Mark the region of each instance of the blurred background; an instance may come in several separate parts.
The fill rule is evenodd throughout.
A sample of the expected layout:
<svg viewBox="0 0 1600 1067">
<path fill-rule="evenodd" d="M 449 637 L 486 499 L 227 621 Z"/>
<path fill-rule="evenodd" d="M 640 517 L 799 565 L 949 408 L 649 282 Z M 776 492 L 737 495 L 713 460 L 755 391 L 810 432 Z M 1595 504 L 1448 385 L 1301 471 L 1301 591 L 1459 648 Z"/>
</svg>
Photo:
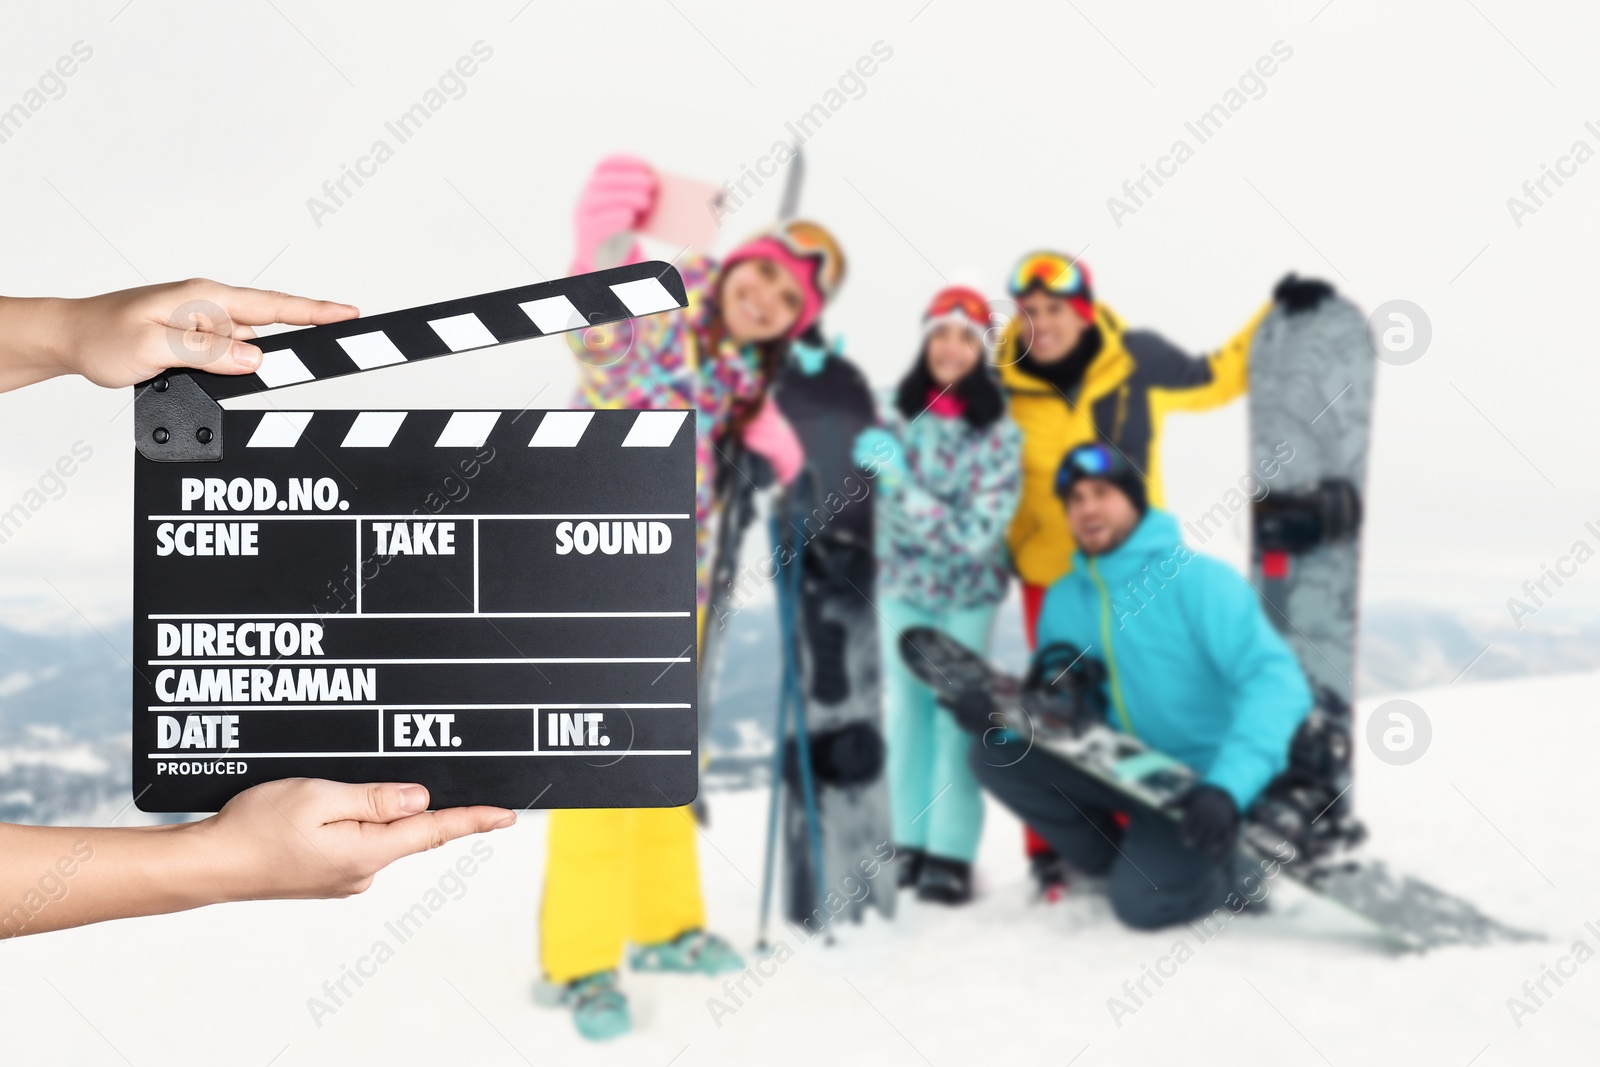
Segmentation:
<svg viewBox="0 0 1600 1067">
<path fill-rule="evenodd" d="M 1513 1020 L 1506 1003 L 1600 918 L 1596 845 L 1583 809 L 1599 731 L 1590 714 L 1600 683 L 1600 572 L 1581 565 L 1520 619 L 1508 604 L 1564 557 L 1600 548 L 1600 502 L 1592 488 L 1594 367 L 1588 253 L 1600 214 L 1600 82 L 1589 53 L 1600 19 L 1588 6 L 1476 0 L 1169 3 L 832 2 L 752 7 L 713 0 L 351 4 L 98 2 L 6 9 L 0 50 L 0 194 L 6 206 L 0 293 L 75 296 L 198 275 L 389 310 L 566 274 L 576 193 L 598 158 L 626 150 L 673 174 L 746 185 L 713 250 L 724 251 L 774 216 L 782 178 L 748 178 L 816 104 L 829 115 L 807 138 L 803 210 L 840 236 L 851 274 L 825 321 L 878 386 L 893 383 L 915 353 L 921 308 L 942 284 L 963 281 L 997 297 L 1014 258 L 1036 245 L 1072 249 L 1093 267 L 1099 300 L 1197 353 L 1231 336 L 1288 270 L 1327 280 L 1365 309 L 1402 299 L 1420 308 L 1432 339 L 1414 362 L 1380 367 L 1364 549 L 1358 724 L 1380 700 L 1405 692 L 1434 723 L 1428 758 L 1396 768 L 1357 750 L 1357 806 L 1383 855 L 1552 940 L 1393 959 L 1307 901 L 1279 921 L 1219 938 L 1132 1017 L 1113 1020 L 1105 1002 L 1172 945 L 1169 935 L 1125 932 L 1095 899 L 1032 905 L 1014 821 L 991 805 L 975 906 L 957 914 L 919 909 L 807 946 L 733 1016 L 712 1017 L 712 983 L 633 981 L 637 1034 L 612 1047 L 582 1047 L 566 1019 L 529 1003 L 544 818 L 492 838 L 494 860 L 345 1007 L 317 1023 L 305 1005 L 450 867 L 451 854 L 413 857 L 352 902 L 254 905 L 122 924 L 0 944 L 0 1058 L 9 1063 L 318 1063 L 354 1059 L 515 1061 L 964 1063 L 995 1055 L 1042 1063 L 1234 1062 L 1243 1055 L 1349 1064 L 1404 1053 L 1456 1064 L 1539 1062 L 1594 1038 L 1593 976 L 1581 969 L 1535 1015 Z M 0 531 L 0 820 L 75 823 L 128 819 L 132 396 L 65 379 L 0 397 L 0 511 L 22 501 L 28 515 Z M 775 679 L 776 618 L 762 600 L 739 614 L 716 722 L 702 858 L 713 925 L 738 939 L 753 931 Z M 575 381 L 570 353 L 553 338 L 274 393 L 277 406 L 565 406 Z M 1169 503 L 1181 520 L 1208 510 L 1246 472 L 1244 404 L 1170 421 L 1163 445 Z M 1002 663 L 1024 660 L 1016 605 L 1004 607 L 994 644 Z M 1163 184 L 1127 190 L 1181 139 L 1193 150 Z M 1242 566 L 1248 537 L 1243 515 L 1204 549 Z M 444 101 L 403 142 L 388 125 L 434 90 Z M 391 150 L 361 186 L 327 189 L 382 140 Z M 1243 100 L 1202 140 L 1190 127 L 1218 102 Z M 90 454 L 66 480 L 46 472 L 74 449 Z M 439 80 L 467 54 L 481 60 L 471 78 Z M 71 77 L 45 78 L 63 55 L 76 59 Z"/>
</svg>

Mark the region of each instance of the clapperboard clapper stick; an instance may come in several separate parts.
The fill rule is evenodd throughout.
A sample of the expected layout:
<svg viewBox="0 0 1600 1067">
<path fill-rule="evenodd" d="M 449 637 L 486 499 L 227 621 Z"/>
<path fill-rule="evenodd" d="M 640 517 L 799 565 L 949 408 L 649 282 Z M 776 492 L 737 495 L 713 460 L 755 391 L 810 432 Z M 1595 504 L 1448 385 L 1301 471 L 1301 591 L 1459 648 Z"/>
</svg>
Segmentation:
<svg viewBox="0 0 1600 1067">
<path fill-rule="evenodd" d="M 228 410 L 218 400 L 685 307 L 684 283 L 672 267 L 656 261 L 260 338 L 264 359 L 256 374 L 235 377 L 178 368 L 140 386 L 136 394 L 133 787 L 143 811 L 211 811 L 248 786 L 290 776 L 423 783 L 437 806 L 638 807 L 688 804 L 697 791 L 694 419 L 689 411 Z"/>
</svg>

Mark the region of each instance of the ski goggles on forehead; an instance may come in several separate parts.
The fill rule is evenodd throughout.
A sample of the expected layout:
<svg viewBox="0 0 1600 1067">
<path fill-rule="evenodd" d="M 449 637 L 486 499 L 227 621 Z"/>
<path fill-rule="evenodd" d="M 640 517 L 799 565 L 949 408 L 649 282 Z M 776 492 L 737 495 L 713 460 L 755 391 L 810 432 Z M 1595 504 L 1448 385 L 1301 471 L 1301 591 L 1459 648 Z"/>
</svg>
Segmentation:
<svg viewBox="0 0 1600 1067">
<path fill-rule="evenodd" d="M 929 319 L 937 319 L 958 313 L 981 327 L 991 321 L 991 310 L 986 302 L 975 293 L 955 291 L 938 294 L 928 309 L 925 317 Z"/>
<path fill-rule="evenodd" d="M 1093 443 L 1079 446 L 1071 450 L 1064 459 L 1057 473 L 1056 490 L 1058 496 L 1066 496 L 1075 481 L 1083 478 L 1114 479 L 1127 471 L 1127 464 L 1121 454 L 1101 443 Z"/>
<path fill-rule="evenodd" d="M 818 225 L 803 221 L 793 221 L 779 227 L 770 235 L 793 254 L 812 261 L 816 265 L 815 282 L 824 297 L 830 297 L 840 285 L 844 271 L 843 255 L 830 233 Z"/>
<path fill-rule="evenodd" d="M 1084 272 L 1074 261 L 1055 253 L 1036 253 L 1023 259 L 1014 270 L 1007 287 L 1013 296 L 1019 298 L 1038 288 L 1057 297 L 1083 297 L 1089 286 Z"/>
</svg>

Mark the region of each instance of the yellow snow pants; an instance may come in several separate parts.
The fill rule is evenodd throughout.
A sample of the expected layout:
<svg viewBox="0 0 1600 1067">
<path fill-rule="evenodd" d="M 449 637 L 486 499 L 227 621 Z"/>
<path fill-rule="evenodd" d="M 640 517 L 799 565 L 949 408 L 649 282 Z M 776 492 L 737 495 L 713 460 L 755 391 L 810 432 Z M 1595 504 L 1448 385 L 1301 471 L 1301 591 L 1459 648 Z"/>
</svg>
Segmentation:
<svg viewBox="0 0 1600 1067">
<path fill-rule="evenodd" d="M 689 807 L 636 809 L 557 809 L 550 812 L 544 892 L 540 918 L 541 965 L 547 979 L 558 984 L 619 966 L 626 943 L 648 944 L 671 939 L 688 930 L 702 928 L 705 922 L 696 848 L 696 822 Z"/>
<path fill-rule="evenodd" d="M 547 861 L 540 925 L 541 963 L 547 979 L 558 984 L 619 966 L 626 943 L 647 944 L 668 940 L 705 924 L 695 843 L 696 823 L 688 807 L 648 809 L 563 809 L 550 812 Z"/>
</svg>

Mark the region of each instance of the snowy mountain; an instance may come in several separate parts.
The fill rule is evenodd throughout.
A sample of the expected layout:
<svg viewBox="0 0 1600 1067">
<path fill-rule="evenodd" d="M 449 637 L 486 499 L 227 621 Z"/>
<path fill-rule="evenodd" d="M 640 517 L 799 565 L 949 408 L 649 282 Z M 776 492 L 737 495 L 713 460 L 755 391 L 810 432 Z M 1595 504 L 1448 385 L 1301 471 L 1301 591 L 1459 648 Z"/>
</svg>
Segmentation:
<svg viewBox="0 0 1600 1067">
<path fill-rule="evenodd" d="M 0 821 L 55 823 L 91 820 L 97 815 L 110 818 L 130 797 L 129 707 L 131 698 L 131 671 L 128 659 L 128 625 L 103 634 L 87 629 L 62 635 L 0 630 Z"/>
</svg>

